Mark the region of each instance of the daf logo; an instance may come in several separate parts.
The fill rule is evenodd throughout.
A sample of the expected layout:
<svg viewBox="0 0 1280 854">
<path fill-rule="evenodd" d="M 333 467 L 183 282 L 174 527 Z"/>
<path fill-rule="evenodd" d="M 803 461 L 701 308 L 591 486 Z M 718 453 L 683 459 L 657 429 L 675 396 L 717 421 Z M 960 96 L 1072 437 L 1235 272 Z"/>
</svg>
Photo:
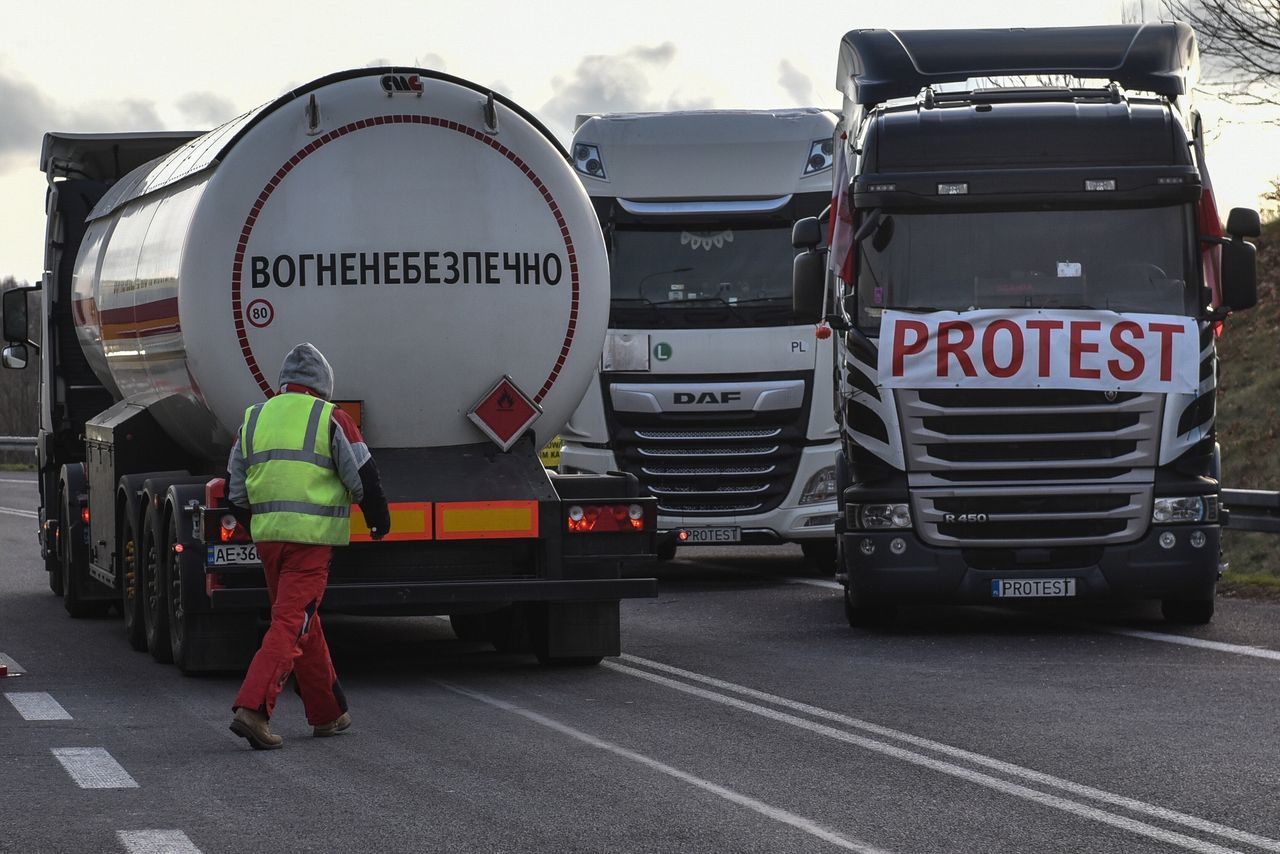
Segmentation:
<svg viewBox="0 0 1280 854">
<path fill-rule="evenodd" d="M 673 403 L 680 405 L 724 404 L 741 401 L 741 391 L 726 391 L 718 393 L 713 391 L 691 392 L 676 391 L 673 395 Z"/>
</svg>

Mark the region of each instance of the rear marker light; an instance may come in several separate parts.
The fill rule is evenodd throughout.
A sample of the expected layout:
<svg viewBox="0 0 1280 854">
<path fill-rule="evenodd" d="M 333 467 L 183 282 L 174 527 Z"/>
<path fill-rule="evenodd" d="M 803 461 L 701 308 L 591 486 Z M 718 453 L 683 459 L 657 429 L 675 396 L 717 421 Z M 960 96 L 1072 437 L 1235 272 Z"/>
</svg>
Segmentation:
<svg viewBox="0 0 1280 854">
<path fill-rule="evenodd" d="M 88 506 L 86 506 L 81 508 L 81 519 L 84 524 L 89 524 L 90 520 L 90 510 Z"/>
</svg>

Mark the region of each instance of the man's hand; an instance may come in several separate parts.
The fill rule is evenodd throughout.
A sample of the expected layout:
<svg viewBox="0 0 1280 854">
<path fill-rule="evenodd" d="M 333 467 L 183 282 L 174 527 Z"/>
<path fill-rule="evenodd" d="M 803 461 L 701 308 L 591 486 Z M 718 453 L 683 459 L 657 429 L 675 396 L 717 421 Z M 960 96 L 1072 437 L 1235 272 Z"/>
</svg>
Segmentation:
<svg viewBox="0 0 1280 854">
<path fill-rule="evenodd" d="M 386 529 L 375 527 L 370 527 L 370 535 L 373 541 L 378 541 L 384 538 L 389 531 Z"/>
<path fill-rule="evenodd" d="M 372 508 L 373 512 L 366 514 L 366 518 L 370 531 L 371 538 L 376 541 L 384 538 L 391 531 L 391 522 L 389 510 L 384 504 L 380 510 Z"/>
</svg>

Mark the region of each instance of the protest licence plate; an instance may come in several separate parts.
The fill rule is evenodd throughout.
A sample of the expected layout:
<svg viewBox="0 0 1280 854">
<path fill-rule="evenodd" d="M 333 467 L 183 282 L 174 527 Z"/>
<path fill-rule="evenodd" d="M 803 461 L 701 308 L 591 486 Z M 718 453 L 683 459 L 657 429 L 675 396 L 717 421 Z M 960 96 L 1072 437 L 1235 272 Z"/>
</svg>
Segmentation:
<svg viewBox="0 0 1280 854">
<path fill-rule="evenodd" d="M 211 566 L 246 564 L 260 563 L 255 543 L 247 544 L 222 544 L 209 546 L 207 564 Z"/>
<path fill-rule="evenodd" d="M 1034 579 L 1007 580 L 995 579 L 991 581 L 992 598 L 1038 598 L 1071 597 L 1076 596 L 1076 579 L 1072 578 Z"/>
<path fill-rule="evenodd" d="M 741 529 L 737 527 L 706 527 L 681 529 L 678 534 L 678 541 L 682 544 L 714 544 L 737 543 L 741 541 Z"/>
</svg>

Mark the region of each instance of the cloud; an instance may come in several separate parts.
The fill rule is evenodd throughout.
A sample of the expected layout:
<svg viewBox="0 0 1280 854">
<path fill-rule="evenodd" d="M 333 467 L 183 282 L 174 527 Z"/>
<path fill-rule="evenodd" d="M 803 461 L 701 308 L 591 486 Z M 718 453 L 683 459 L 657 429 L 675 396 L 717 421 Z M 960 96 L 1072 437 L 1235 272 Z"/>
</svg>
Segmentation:
<svg viewBox="0 0 1280 854">
<path fill-rule="evenodd" d="M 447 70 L 447 62 L 441 55 L 434 53 L 428 53 L 415 61 L 420 67 L 443 72 Z"/>
<path fill-rule="evenodd" d="M 778 83 L 797 105 L 806 106 L 813 102 L 814 88 L 812 80 L 786 58 L 779 63 L 779 74 Z"/>
<path fill-rule="evenodd" d="M 211 92 L 193 92 L 179 98 L 176 105 L 183 118 L 195 128 L 211 128 L 219 125 L 238 115 L 239 111 L 231 100 Z"/>
<path fill-rule="evenodd" d="M 677 50 L 671 41 L 654 46 L 634 46 L 621 53 L 612 55 L 591 55 L 584 57 L 570 75 L 553 77 L 551 82 L 554 94 L 538 113 L 552 128 L 570 136 L 577 114 L 596 112 L 652 111 L 709 105 L 709 101 L 702 98 L 682 98 L 676 91 L 665 95 L 652 95 L 651 75 L 664 69 L 674 60 Z"/>
</svg>

